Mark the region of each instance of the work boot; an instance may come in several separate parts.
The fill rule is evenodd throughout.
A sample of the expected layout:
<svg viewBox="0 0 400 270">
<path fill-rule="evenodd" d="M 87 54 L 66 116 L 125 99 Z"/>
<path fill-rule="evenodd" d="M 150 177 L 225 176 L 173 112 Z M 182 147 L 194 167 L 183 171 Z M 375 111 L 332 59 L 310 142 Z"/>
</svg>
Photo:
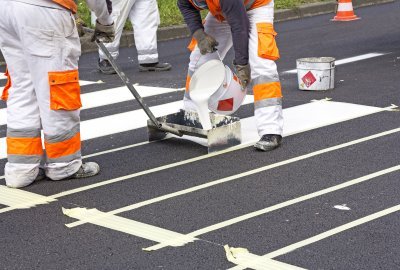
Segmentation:
<svg viewBox="0 0 400 270">
<path fill-rule="evenodd" d="M 162 63 L 156 62 L 158 63 L 144 64 L 140 64 L 139 67 L 139 71 L 141 72 L 158 71 L 167 71 L 171 69 L 172 67 L 172 65 L 168 63 Z"/>
<path fill-rule="evenodd" d="M 65 179 L 75 179 L 86 178 L 94 176 L 98 174 L 100 170 L 100 168 L 98 164 L 94 162 L 86 162 L 88 163 L 83 163 L 77 172 Z"/>
<path fill-rule="evenodd" d="M 110 75 L 112 74 L 116 74 L 116 72 L 109 61 L 107 60 L 100 60 L 99 58 L 98 63 L 98 69 L 101 73 Z"/>
<path fill-rule="evenodd" d="M 254 146 L 257 150 L 264 151 L 270 151 L 280 146 L 282 141 L 282 137 L 281 135 L 271 134 L 265 134 L 267 135 L 263 135 L 261 138 Z"/>
</svg>

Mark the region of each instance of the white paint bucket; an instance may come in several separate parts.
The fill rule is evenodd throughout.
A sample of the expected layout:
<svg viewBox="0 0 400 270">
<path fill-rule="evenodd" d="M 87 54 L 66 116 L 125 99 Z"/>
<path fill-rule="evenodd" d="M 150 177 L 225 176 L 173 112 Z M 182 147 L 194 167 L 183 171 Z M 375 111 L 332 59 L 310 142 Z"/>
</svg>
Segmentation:
<svg viewBox="0 0 400 270">
<path fill-rule="evenodd" d="M 206 91 L 208 96 L 208 107 L 213 113 L 224 115 L 230 115 L 239 109 L 245 98 L 247 93 L 246 89 L 243 89 L 237 77 L 228 66 L 226 66 L 219 60 L 214 59 L 207 62 L 198 68 L 192 77 L 189 86 L 189 94 L 191 97 L 193 92 L 202 91 L 204 95 Z"/>
<path fill-rule="evenodd" d="M 334 88 L 335 58 L 329 57 L 323 57 L 319 58 L 305 58 L 297 59 L 297 64 L 298 84 L 300 90 L 312 90 L 314 91 L 329 90 Z"/>
</svg>

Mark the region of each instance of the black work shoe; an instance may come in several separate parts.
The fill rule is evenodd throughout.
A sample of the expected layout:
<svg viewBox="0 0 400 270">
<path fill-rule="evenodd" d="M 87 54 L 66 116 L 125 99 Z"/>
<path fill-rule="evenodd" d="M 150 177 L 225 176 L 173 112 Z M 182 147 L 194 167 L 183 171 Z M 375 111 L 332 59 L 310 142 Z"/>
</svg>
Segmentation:
<svg viewBox="0 0 400 270">
<path fill-rule="evenodd" d="M 94 162 L 86 162 L 88 163 L 83 163 L 77 172 L 67 178 L 68 179 L 77 179 L 90 177 L 94 176 L 98 174 L 100 170 L 100 168 L 98 164 Z"/>
<path fill-rule="evenodd" d="M 116 74 L 116 72 L 109 61 L 107 60 L 100 60 L 99 58 L 98 63 L 98 70 L 104 74 Z"/>
<path fill-rule="evenodd" d="M 257 150 L 264 151 L 270 151 L 280 146 L 282 141 L 282 137 L 281 135 L 271 134 L 265 134 L 267 135 L 263 135 L 261 138 L 254 146 Z"/>
<path fill-rule="evenodd" d="M 167 71 L 171 69 L 172 67 L 172 65 L 168 63 L 160 63 L 156 62 L 158 63 L 144 64 L 140 64 L 139 67 L 139 71 L 141 72 L 158 71 Z"/>
</svg>

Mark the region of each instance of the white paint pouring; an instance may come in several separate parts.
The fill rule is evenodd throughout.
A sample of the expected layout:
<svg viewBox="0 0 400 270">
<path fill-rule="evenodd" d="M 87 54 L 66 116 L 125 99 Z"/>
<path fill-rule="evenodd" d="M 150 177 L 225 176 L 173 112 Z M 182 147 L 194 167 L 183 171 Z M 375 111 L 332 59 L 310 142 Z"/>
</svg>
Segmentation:
<svg viewBox="0 0 400 270">
<path fill-rule="evenodd" d="M 196 71 L 191 80 L 189 88 L 190 97 L 195 104 L 196 105 L 199 118 L 204 130 L 208 130 L 212 128 L 212 124 L 210 120 L 209 113 L 208 105 L 210 97 L 218 90 L 223 83 L 225 75 L 225 66 L 221 61 L 217 60 L 210 60 L 204 64 Z"/>
</svg>

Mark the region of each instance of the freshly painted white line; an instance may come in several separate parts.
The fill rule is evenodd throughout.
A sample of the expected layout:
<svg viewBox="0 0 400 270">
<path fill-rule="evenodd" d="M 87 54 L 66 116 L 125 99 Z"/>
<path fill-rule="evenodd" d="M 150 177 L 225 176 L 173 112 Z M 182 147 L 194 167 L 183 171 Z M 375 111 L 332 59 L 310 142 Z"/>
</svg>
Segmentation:
<svg viewBox="0 0 400 270">
<path fill-rule="evenodd" d="M 84 94 L 83 93 L 81 97 L 83 106 L 83 110 L 101 106 L 113 104 L 126 101 L 134 100 L 134 98 L 130 91 L 125 86 L 116 88 L 99 91 Z M 143 97 L 147 97 L 170 93 L 180 92 L 184 89 L 161 88 L 157 87 L 139 86 L 135 86 L 135 87 L 139 94 Z"/>
<path fill-rule="evenodd" d="M 335 228 L 319 234 L 310 238 L 301 241 L 267 254 L 262 257 L 271 259 L 288 253 L 303 247 L 335 235 L 364 224 L 385 216 L 395 213 L 400 211 L 400 204 L 392 207 L 378 212 L 351 222 Z M 238 266 L 236 267 L 230 268 L 230 270 L 242 270 L 247 268 L 245 267 Z"/>
<path fill-rule="evenodd" d="M 81 110 L 85 110 L 102 106 L 114 104 L 126 101 L 134 100 L 134 97 L 126 87 L 120 87 L 116 88 L 109 89 L 83 94 L 81 96 L 82 104 L 83 106 Z M 138 86 L 134 86 L 142 97 L 147 97 L 159 95 L 169 93 L 179 92 L 183 89 L 160 88 L 156 87 Z M 0 109 L 0 125 L 4 125 L 7 123 L 6 118 L 6 109 Z M 96 82 L 87 82 L 87 84 L 93 84 Z"/>
<path fill-rule="evenodd" d="M 232 248 L 225 244 L 224 248 L 226 253 L 227 260 L 241 267 L 254 269 L 257 270 L 305 270 L 305 269 L 274 260 L 250 253 L 247 249 L 241 248 Z"/>
<path fill-rule="evenodd" d="M 175 247 L 183 245 L 188 241 L 193 241 L 196 239 L 190 239 L 185 235 L 151 225 L 121 217 L 102 212 L 96 209 L 77 208 L 71 209 L 63 209 L 62 210 L 65 215 L 77 219 L 96 225 L 146 239 L 157 242 L 162 241 L 166 241 Z"/>
<path fill-rule="evenodd" d="M 80 80 L 79 82 L 80 86 L 85 86 L 95 84 L 99 84 L 104 83 L 100 81 L 94 82 L 95 81 L 90 81 Z"/>
<path fill-rule="evenodd" d="M 293 251 L 297 249 L 316 242 L 332 236 L 350 229 L 355 227 L 385 216 L 396 212 L 400 210 L 400 204 L 392 207 L 353 221 L 338 227 L 317 235 L 308 239 L 301 241 L 265 255 L 265 257 L 270 258 L 274 258 Z"/>
<path fill-rule="evenodd" d="M 272 164 L 245 172 L 213 181 L 200 185 L 179 191 L 157 197 L 117 209 L 109 212 L 111 214 L 117 214 L 133 210 L 152 204 L 200 190 L 221 184 L 239 179 L 244 177 L 262 172 L 299 161 L 351 146 L 371 140 L 375 139 L 395 133 L 400 132 L 400 128 L 395 129 L 373 135 L 331 147 L 320 150 L 293 158 Z M 123 181 L 144 175 L 168 169 L 204 159 L 222 154 L 232 150 L 228 148 L 227 150 L 206 155 L 163 166 L 149 170 L 117 178 L 68 191 L 50 196 L 53 198 L 57 198 L 69 195 L 105 185 L 111 184 L 117 182 Z M 72 225 L 77 226 L 83 224 L 81 223 L 77 222 Z"/>
<path fill-rule="evenodd" d="M 109 135 L 137 129 L 147 126 L 147 121 L 148 117 L 142 109 L 118 114 L 93 119 L 81 122 L 81 140 L 87 140 Z M 178 112 L 183 106 L 183 100 L 156 106 L 150 108 L 155 116 L 157 117 Z M 6 158 L 6 138 L 0 138 L 0 159 Z M 248 95 L 245 99 L 244 104 L 249 104 L 254 102 L 252 95 Z"/>
<path fill-rule="evenodd" d="M 81 157 L 84 159 L 98 156 L 114 152 L 120 151 L 137 147 L 152 143 L 154 143 L 155 142 L 144 141 L 146 142 L 142 142 L 130 145 L 117 148 L 109 150 L 107 150 L 91 154 L 89 154 Z"/>
<path fill-rule="evenodd" d="M 11 210 L 20 209 L 25 209 L 33 207 L 37 205 L 50 203 L 56 201 L 55 199 L 22 190 L 9 188 L 5 186 L 0 185 L 0 204 L 8 206 L 7 208 L 0 209 L 0 213 L 6 212 Z"/>
<path fill-rule="evenodd" d="M 386 54 L 388 53 L 369 53 L 363 55 L 347 58 L 335 61 L 335 65 L 337 66 L 349 63 L 355 62 L 372 58 L 381 56 Z M 297 69 L 293 69 L 293 70 L 284 71 L 283 73 L 290 74 L 297 74 Z"/>
<path fill-rule="evenodd" d="M 400 170 L 400 165 L 389 168 L 355 179 L 348 181 L 338 185 L 334 186 L 315 192 L 296 198 L 287 201 L 271 206 L 240 216 L 212 225 L 206 227 L 192 232 L 187 234 L 187 236 L 194 238 L 198 236 L 218 230 L 241 222 L 262 215 L 308 200 L 352 186 L 358 184 L 365 182 L 383 175 L 392 173 Z M 164 243 L 161 243 L 148 248 L 149 251 L 158 250 L 168 246 Z M 116 214 L 116 210 L 112 212 Z"/>
</svg>

